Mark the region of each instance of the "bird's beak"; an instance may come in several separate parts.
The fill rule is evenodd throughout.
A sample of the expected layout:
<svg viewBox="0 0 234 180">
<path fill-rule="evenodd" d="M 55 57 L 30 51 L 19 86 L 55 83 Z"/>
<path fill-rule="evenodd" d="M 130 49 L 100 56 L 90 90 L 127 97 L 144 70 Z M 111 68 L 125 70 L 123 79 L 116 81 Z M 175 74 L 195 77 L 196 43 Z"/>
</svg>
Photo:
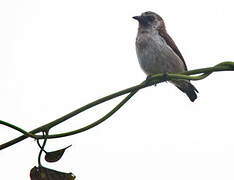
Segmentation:
<svg viewBox="0 0 234 180">
<path fill-rule="evenodd" d="M 142 16 L 133 16 L 135 17 L 131 17 L 134 19 L 140 21 L 142 20 Z"/>
<path fill-rule="evenodd" d="M 139 23 L 139 24 L 143 26 L 147 26 L 148 24 L 147 19 L 143 16 L 134 16 L 133 19 L 136 19 Z"/>
</svg>

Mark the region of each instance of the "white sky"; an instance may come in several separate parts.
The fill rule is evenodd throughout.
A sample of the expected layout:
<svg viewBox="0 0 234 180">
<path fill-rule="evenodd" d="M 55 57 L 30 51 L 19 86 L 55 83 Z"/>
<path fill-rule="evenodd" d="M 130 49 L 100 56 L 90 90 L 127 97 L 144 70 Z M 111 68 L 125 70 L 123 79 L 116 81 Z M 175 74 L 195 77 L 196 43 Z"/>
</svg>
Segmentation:
<svg viewBox="0 0 234 180">
<path fill-rule="evenodd" d="M 16 0 L 7 1 L 1 0 L 0 6 L 0 119 L 17 125 L 28 131 L 53 120 L 90 102 L 106 95 L 137 84 L 145 80 L 145 74 L 140 70 L 135 51 L 135 40 L 138 24 L 131 17 L 149 10 L 159 13 L 164 19 L 169 33 L 174 39 L 185 59 L 189 69 L 201 68 L 211 66 L 223 61 L 234 61 L 233 41 L 234 42 L 233 1 L 203 0 L 192 1 L 182 0 L 172 1 L 166 0 L 136 1 L 125 0 L 111 1 L 104 0 L 92 1 L 62 1 Z M 164 83 L 154 87 L 150 87 L 139 92 L 121 109 L 112 117 L 102 124 L 86 132 L 69 137 L 60 139 L 49 140 L 46 149 L 55 150 L 71 144 L 73 145 L 65 154 L 62 160 L 54 164 L 43 163 L 47 167 L 67 172 L 73 172 L 80 180 L 106 180 L 153 179 L 166 180 L 177 179 L 181 180 L 234 179 L 234 140 L 233 97 L 234 87 L 233 80 L 234 72 L 224 72 L 214 74 L 202 81 L 193 82 L 199 91 L 198 99 L 192 104 L 187 97 L 169 83 Z M 30 169 L 37 164 L 37 155 L 39 151 L 35 141 L 31 139 L 27 139 L 0 152 L 0 179 L 29 179 Z M 117 104 L 122 99 L 118 98 L 79 115 L 56 127 L 51 133 L 58 133 L 76 129 L 96 120 L 102 116 Z M 17 137 L 21 134 L 6 127 L 0 126 L 0 144 Z"/>
</svg>

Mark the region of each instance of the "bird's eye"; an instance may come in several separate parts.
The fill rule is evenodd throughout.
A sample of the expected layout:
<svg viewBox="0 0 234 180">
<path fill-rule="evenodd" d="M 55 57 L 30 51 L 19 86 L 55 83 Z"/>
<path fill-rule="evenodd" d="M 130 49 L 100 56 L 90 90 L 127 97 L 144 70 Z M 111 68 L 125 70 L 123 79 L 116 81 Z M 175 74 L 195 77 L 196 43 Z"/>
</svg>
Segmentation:
<svg viewBox="0 0 234 180">
<path fill-rule="evenodd" d="M 153 16 L 147 16 L 147 19 L 150 21 L 154 21 L 155 19 L 155 17 Z"/>
</svg>

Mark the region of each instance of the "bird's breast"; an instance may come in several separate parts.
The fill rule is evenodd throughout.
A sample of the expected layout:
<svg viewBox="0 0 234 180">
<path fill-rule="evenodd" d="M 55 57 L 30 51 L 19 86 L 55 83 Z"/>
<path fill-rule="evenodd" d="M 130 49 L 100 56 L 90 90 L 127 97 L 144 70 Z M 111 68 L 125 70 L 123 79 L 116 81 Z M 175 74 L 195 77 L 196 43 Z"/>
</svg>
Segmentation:
<svg viewBox="0 0 234 180">
<path fill-rule="evenodd" d="M 181 60 L 179 58 L 174 52 L 166 43 L 163 38 L 159 35 L 152 35 L 149 33 L 141 33 L 143 34 L 138 35 L 136 39 L 136 49 L 138 60 L 142 69 L 147 75 L 151 74 L 162 73 L 169 73 L 182 72 L 184 68 L 182 64 L 180 64 Z"/>
</svg>

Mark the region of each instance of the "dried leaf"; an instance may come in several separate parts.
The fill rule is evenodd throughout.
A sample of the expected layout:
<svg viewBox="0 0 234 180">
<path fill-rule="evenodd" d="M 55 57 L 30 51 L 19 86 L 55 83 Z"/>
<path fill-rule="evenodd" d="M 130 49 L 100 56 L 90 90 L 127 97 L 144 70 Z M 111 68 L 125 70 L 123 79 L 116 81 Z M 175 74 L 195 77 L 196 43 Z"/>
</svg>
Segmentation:
<svg viewBox="0 0 234 180">
<path fill-rule="evenodd" d="M 55 162 L 59 160 L 63 155 L 66 149 L 70 147 L 72 145 L 70 145 L 65 148 L 58 150 L 50 152 L 47 152 L 45 156 L 45 160 L 48 162 Z"/>
<path fill-rule="evenodd" d="M 76 177 L 71 173 L 67 173 L 61 172 L 51 169 L 50 169 L 43 167 L 36 167 L 36 166 L 32 168 L 30 172 L 30 176 L 31 180 L 75 180 Z"/>
</svg>

